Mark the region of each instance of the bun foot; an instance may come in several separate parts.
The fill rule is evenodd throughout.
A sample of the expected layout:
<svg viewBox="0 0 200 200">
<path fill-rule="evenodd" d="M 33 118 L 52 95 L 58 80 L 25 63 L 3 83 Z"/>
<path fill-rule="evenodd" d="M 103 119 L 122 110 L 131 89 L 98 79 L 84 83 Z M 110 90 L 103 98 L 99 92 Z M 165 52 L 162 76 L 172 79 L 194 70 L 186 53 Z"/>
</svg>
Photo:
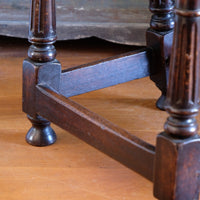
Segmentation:
<svg viewBox="0 0 200 200">
<path fill-rule="evenodd" d="M 34 146 L 38 146 L 42 147 L 43 146 L 47 146 L 52 144 L 55 143 L 56 139 L 57 139 L 56 135 L 54 131 L 50 126 L 50 122 L 43 118 L 39 116 L 36 119 L 29 116 L 28 115 L 28 119 L 31 121 L 32 125 L 31 129 L 28 132 L 26 136 L 26 142 Z"/>
</svg>

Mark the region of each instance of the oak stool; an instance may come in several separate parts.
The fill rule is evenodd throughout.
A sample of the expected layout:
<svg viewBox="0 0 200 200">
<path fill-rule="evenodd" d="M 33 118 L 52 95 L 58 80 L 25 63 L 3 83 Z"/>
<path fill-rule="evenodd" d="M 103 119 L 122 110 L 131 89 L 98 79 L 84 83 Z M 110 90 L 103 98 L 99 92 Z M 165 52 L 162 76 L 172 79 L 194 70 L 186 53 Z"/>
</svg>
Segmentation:
<svg viewBox="0 0 200 200">
<path fill-rule="evenodd" d="M 199 89 L 200 41 L 200 0 L 149 0 L 149 7 L 152 14 L 149 28 L 146 33 L 147 43 L 146 47 L 138 50 L 114 57 L 61 71 L 61 65 L 56 59 L 56 51 L 53 44 L 56 40 L 55 0 L 32 0 L 29 39 L 31 45 L 28 51 L 28 58 L 24 60 L 23 67 L 23 109 L 32 123 L 32 127 L 27 134 L 26 139 L 31 145 L 40 146 L 50 145 L 56 141 L 56 134 L 50 126 L 50 121 L 66 130 L 140 174 L 154 183 L 154 196 L 161 200 L 197 200 L 199 195 L 200 167 L 200 139 L 197 132 L 198 126 L 195 118 L 199 109 Z M 69 98 L 73 96 L 140 78 L 149 76 L 163 93 L 157 103 L 158 107 L 167 111 L 169 115 L 164 126 L 164 131 L 157 136 L 156 146 L 149 144 L 83 107 Z"/>
</svg>

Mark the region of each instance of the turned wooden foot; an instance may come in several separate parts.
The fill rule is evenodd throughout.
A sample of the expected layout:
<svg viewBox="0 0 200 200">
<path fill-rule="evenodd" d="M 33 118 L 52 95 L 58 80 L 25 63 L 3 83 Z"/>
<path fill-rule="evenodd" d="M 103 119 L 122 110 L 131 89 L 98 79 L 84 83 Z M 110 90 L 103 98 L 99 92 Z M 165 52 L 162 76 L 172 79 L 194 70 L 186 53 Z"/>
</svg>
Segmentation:
<svg viewBox="0 0 200 200">
<path fill-rule="evenodd" d="M 26 141 L 30 144 L 34 146 L 47 146 L 52 144 L 55 143 L 56 139 L 56 135 L 54 131 L 50 126 L 50 122 L 39 116 L 35 119 L 29 116 L 28 115 L 28 119 L 31 121 L 32 125 L 31 129 L 28 132 L 26 136 Z"/>
<path fill-rule="evenodd" d="M 166 95 L 164 95 L 162 94 L 159 98 L 156 103 L 156 107 L 160 109 L 161 110 L 165 110 L 166 100 Z"/>
<path fill-rule="evenodd" d="M 147 43 L 147 47 L 153 49 L 152 58 L 150 61 L 150 78 L 155 84 L 162 93 L 161 97 L 157 100 L 156 107 L 162 110 L 165 110 L 166 96 L 168 84 L 169 68 L 173 38 L 174 18 L 174 14 L 173 10 L 175 1 L 172 0 L 168 1 L 158 1 L 150 0 L 150 4 L 149 8 L 153 15 L 152 16 L 150 24 L 150 28 L 147 31 L 146 35 Z"/>
</svg>

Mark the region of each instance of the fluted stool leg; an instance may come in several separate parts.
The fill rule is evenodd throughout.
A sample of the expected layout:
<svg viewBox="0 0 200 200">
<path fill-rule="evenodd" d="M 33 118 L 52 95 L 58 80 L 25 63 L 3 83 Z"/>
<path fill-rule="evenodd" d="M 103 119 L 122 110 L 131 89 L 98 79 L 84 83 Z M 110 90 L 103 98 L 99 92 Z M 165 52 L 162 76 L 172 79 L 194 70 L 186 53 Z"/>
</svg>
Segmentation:
<svg viewBox="0 0 200 200">
<path fill-rule="evenodd" d="M 31 9 L 30 23 L 29 34 L 29 41 L 32 45 L 30 47 L 28 51 L 28 59 L 25 60 L 23 64 L 23 110 L 29 115 L 28 117 L 31 122 L 33 126 L 28 132 L 26 137 L 27 143 L 37 146 L 45 146 L 54 143 L 56 140 L 56 134 L 50 126 L 50 122 L 38 115 L 35 106 L 36 96 L 36 92 L 35 88 L 38 82 L 38 73 L 41 67 L 47 66 L 47 68 L 55 65 L 55 67 L 60 64 L 55 60 L 56 55 L 56 51 L 53 44 L 56 40 L 56 30 L 55 7 L 55 0 L 32 0 Z M 51 71 L 48 72 L 51 73 Z"/>
<path fill-rule="evenodd" d="M 178 0 L 175 11 L 176 15 L 176 22 L 174 36 L 174 41 L 170 67 L 170 71 L 169 84 L 166 103 L 166 109 L 170 116 L 168 118 L 165 124 L 165 132 L 160 134 L 157 139 L 155 166 L 154 194 L 158 199 L 167 200 L 198 200 L 199 192 L 200 153 L 200 139 L 197 133 L 198 131 L 198 126 L 195 117 L 198 113 L 199 109 L 199 76 L 200 58 L 199 54 L 200 50 L 200 11 L 200 0 Z"/>
</svg>

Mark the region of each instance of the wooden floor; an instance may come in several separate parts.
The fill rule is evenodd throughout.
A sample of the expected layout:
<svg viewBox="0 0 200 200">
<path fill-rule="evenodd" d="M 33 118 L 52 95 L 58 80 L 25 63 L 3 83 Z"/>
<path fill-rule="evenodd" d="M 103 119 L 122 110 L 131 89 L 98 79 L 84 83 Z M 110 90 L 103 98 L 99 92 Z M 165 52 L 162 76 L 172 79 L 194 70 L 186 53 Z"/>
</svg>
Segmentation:
<svg viewBox="0 0 200 200">
<path fill-rule="evenodd" d="M 0 37 L 0 143 L 0 199 L 3 200 L 111 200 L 150 200 L 155 199 L 152 194 L 153 184 L 139 175 L 86 144 L 58 127 L 52 125 L 57 133 L 58 139 L 54 145 L 41 148 L 28 145 L 24 139 L 27 131 L 30 127 L 30 123 L 21 109 L 22 95 L 22 62 L 25 57 L 28 46 L 27 42 L 23 40 Z M 165 112 L 160 111 L 155 108 L 155 101 L 159 97 L 160 93 L 148 77 L 143 79 L 134 81 L 82 95 L 73 98 L 74 100 L 122 127 L 134 134 L 150 143 L 155 144 L 156 134 L 162 131 L 164 122 L 167 116 Z M 62 62 L 64 68 L 73 66 L 104 58 L 134 49 L 133 47 L 121 46 L 94 39 L 89 40 L 73 41 L 57 44 L 58 59 Z"/>
</svg>

